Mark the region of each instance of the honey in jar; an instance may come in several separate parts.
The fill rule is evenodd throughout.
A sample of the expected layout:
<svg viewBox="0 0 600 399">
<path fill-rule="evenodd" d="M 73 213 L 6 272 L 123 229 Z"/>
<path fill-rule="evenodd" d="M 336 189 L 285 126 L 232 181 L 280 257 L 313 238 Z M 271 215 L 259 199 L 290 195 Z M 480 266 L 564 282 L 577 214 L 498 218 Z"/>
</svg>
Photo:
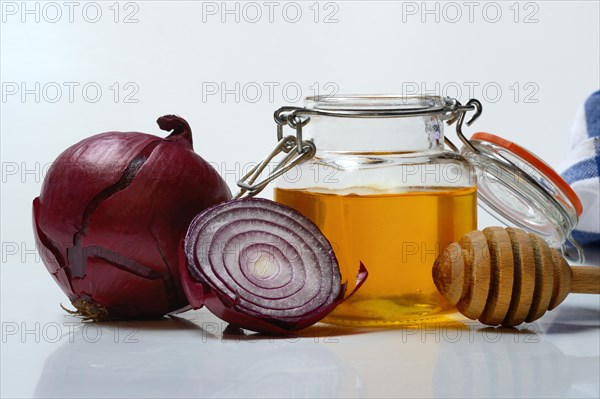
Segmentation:
<svg viewBox="0 0 600 399">
<path fill-rule="evenodd" d="M 364 193 L 370 191 L 363 189 L 350 190 L 356 193 L 342 194 L 332 191 L 312 191 L 288 189 L 275 189 L 275 199 L 298 210 L 318 225 L 331 243 L 341 268 L 342 276 L 349 281 L 351 287 L 360 261 L 364 264 L 370 272 L 367 282 L 352 298 L 341 304 L 327 320 L 344 324 L 376 325 L 437 314 L 451 308 L 438 293 L 431 277 L 431 267 L 441 249 L 476 226 L 476 189 L 468 187 L 389 193 Z"/>
</svg>

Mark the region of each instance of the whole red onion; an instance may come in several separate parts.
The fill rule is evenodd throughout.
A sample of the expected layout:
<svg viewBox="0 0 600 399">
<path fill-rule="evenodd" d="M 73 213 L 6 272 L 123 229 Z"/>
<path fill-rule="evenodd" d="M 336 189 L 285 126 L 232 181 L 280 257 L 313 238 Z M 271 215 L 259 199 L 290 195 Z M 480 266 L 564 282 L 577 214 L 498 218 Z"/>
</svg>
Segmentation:
<svg viewBox="0 0 600 399">
<path fill-rule="evenodd" d="M 81 316 L 94 320 L 155 318 L 187 305 L 179 275 L 178 246 L 194 216 L 207 207 L 231 199 L 230 190 L 214 168 L 193 151 L 191 130 L 187 122 L 178 116 L 166 115 L 157 120 L 159 128 L 173 132 L 166 138 L 135 132 L 106 132 L 83 140 L 64 151 L 53 164 L 45 178 L 40 196 L 33 201 L 33 217 L 36 242 L 44 263 Z"/>
</svg>

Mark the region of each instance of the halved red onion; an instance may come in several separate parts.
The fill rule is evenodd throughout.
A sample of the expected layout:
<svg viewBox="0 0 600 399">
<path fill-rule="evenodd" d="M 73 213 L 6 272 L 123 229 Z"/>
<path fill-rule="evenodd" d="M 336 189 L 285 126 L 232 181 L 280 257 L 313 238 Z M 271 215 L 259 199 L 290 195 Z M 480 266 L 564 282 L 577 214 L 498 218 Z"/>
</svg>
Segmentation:
<svg viewBox="0 0 600 399">
<path fill-rule="evenodd" d="M 187 271 L 182 271 L 182 282 L 190 304 L 195 308 L 206 305 L 209 310 L 225 321 L 250 330 L 266 333 L 284 333 L 306 327 L 320 320 L 344 299 L 346 284 L 342 284 L 338 264 L 330 243 L 312 222 L 294 209 L 270 200 L 251 198 L 231 201 L 209 208 L 198 215 L 191 223 L 184 244 L 184 249 L 187 260 Z M 361 264 L 357 288 L 362 284 L 368 273 Z"/>
</svg>

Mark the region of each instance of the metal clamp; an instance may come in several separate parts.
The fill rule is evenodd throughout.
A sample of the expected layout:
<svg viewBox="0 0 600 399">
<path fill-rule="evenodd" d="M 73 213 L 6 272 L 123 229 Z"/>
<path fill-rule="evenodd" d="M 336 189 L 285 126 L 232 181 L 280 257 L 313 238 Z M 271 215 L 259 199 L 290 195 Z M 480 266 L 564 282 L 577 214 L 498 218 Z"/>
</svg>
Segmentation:
<svg viewBox="0 0 600 399">
<path fill-rule="evenodd" d="M 283 138 L 283 128 L 286 124 L 296 130 L 296 143 L 295 147 L 300 154 L 303 147 L 302 128 L 310 121 L 310 117 L 301 117 L 294 112 L 296 112 L 304 108 L 293 107 L 280 107 L 274 114 L 274 119 L 277 125 L 277 139 L 279 143 Z M 291 148 L 281 148 L 285 153 L 289 152 Z"/>
<path fill-rule="evenodd" d="M 468 127 L 477 120 L 481 115 L 483 110 L 482 104 L 477 99 L 470 99 L 464 107 L 457 101 L 457 111 L 447 122 L 448 125 L 453 125 L 456 121 L 456 133 L 458 137 L 472 152 L 477 153 L 479 152 L 464 135 L 462 131 L 462 126 L 464 122 L 467 111 L 475 109 L 475 114 L 466 123 Z M 460 150 L 453 144 L 451 140 L 444 136 L 445 143 L 455 152 L 460 154 Z"/>
<path fill-rule="evenodd" d="M 254 196 L 263 190 L 267 184 L 274 180 L 302 162 L 313 157 L 316 152 L 316 148 L 313 142 L 308 140 L 301 142 L 301 147 L 297 147 L 297 137 L 291 135 L 282 138 L 268 156 L 261 161 L 239 180 L 236 182 L 240 190 L 234 198 L 240 198 L 245 195 L 248 197 Z M 288 153 L 278 163 L 267 177 L 256 183 L 255 182 L 260 176 L 271 161 L 281 153 Z"/>
</svg>

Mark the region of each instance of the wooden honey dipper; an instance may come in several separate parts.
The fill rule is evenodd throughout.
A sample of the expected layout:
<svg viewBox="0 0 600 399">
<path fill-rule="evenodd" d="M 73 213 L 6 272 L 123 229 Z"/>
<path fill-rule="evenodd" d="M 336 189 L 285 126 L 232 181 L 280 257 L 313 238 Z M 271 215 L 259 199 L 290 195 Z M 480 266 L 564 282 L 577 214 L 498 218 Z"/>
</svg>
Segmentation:
<svg viewBox="0 0 600 399">
<path fill-rule="evenodd" d="M 490 325 L 515 326 L 524 322 L 531 322 L 538 319 L 548 310 L 552 310 L 563 301 L 570 292 L 577 293 L 600 294 L 600 267 L 588 266 L 570 267 L 563 257 L 538 236 L 515 228 L 488 227 L 482 231 L 475 230 L 468 233 L 459 240 L 446 247 L 435 261 L 432 272 L 434 282 L 440 293 L 466 317 Z"/>
</svg>

